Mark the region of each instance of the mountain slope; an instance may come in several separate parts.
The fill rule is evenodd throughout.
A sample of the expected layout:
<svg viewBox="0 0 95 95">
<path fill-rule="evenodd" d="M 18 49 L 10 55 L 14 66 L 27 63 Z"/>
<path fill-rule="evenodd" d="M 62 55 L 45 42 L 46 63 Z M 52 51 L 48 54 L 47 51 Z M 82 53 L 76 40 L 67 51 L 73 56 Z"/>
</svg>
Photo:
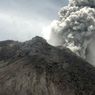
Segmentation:
<svg viewBox="0 0 95 95">
<path fill-rule="evenodd" d="M 68 49 L 59 47 L 54 47 L 48 44 L 44 39 L 39 37 L 36 37 L 32 39 L 32 40 L 24 42 L 24 43 L 12 41 L 6 41 L 0 42 L 0 95 L 95 95 L 95 68 L 88 63 L 86 62 L 82 59 L 78 57 Z"/>
</svg>

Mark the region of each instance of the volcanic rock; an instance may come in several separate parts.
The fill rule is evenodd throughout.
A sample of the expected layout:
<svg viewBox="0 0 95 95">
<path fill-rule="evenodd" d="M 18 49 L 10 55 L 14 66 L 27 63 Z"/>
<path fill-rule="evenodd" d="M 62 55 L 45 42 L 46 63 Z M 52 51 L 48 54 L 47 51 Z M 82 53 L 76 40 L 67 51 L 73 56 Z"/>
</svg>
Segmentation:
<svg viewBox="0 0 95 95">
<path fill-rule="evenodd" d="M 81 58 L 79 57 L 68 49 L 60 47 L 55 47 L 48 44 L 43 38 L 39 37 L 36 37 L 32 39 L 32 40 L 24 42 L 8 41 L 6 41 L 0 42 L 0 95 L 95 95 L 95 67 L 94 67 L 87 62 Z"/>
</svg>

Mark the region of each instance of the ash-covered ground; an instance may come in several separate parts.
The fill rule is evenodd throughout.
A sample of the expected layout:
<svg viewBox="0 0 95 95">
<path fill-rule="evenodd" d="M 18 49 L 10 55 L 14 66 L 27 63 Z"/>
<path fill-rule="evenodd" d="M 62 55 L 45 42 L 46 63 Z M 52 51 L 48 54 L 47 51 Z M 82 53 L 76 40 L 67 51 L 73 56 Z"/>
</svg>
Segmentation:
<svg viewBox="0 0 95 95">
<path fill-rule="evenodd" d="M 44 39 L 39 37 L 36 37 L 31 40 L 23 43 L 14 41 L 6 41 L 0 42 L 0 95 L 95 95 L 95 67 L 94 67 L 84 60 L 79 57 L 74 53 L 68 49 L 60 46 L 59 47 L 55 47 L 48 44 Z"/>
</svg>

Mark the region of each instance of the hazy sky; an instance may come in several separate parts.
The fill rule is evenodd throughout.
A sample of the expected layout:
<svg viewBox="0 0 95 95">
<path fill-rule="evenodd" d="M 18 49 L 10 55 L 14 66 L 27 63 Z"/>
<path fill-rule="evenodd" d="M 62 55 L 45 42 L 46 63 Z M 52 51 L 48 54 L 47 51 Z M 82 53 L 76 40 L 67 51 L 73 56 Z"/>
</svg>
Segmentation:
<svg viewBox="0 0 95 95">
<path fill-rule="evenodd" d="M 41 32 L 43 29 L 45 27 L 50 24 L 50 22 L 54 19 L 56 19 L 58 15 L 57 14 L 58 11 L 62 6 L 67 5 L 68 1 L 69 0 L 0 0 L 0 40 L 5 40 L 10 39 L 24 41 L 30 39 L 35 36 L 38 35 L 42 35 Z"/>
</svg>

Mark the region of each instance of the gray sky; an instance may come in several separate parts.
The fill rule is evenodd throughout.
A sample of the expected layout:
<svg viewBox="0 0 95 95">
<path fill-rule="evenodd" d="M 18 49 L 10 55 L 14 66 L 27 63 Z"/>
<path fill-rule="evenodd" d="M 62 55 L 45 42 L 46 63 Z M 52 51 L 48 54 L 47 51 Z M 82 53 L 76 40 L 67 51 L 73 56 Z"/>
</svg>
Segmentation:
<svg viewBox="0 0 95 95">
<path fill-rule="evenodd" d="M 57 19 L 57 13 L 60 8 L 65 5 L 67 5 L 68 1 L 69 0 L 38 0 L 40 1 L 36 0 L 0 0 L 0 40 L 7 40 L 9 39 L 23 41 L 28 40 L 37 35 L 42 35 L 41 32 L 43 29 L 45 27 L 50 24 L 50 23 L 53 19 Z"/>
</svg>

